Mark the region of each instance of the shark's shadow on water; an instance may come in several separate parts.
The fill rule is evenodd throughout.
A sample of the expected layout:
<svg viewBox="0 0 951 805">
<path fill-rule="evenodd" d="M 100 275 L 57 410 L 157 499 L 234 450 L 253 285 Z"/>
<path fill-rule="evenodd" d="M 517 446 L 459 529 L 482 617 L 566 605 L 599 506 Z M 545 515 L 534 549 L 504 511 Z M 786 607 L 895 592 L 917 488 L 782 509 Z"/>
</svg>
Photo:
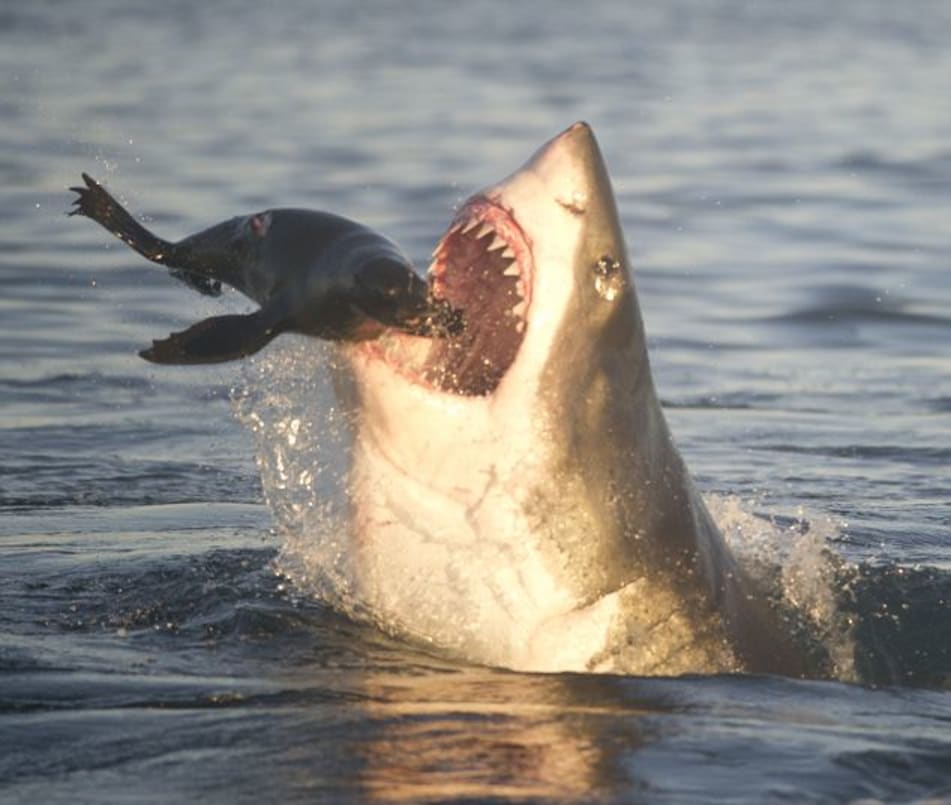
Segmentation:
<svg viewBox="0 0 951 805">
<path fill-rule="evenodd" d="M 284 331 L 334 341 L 336 406 L 349 430 L 350 455 L 343 479 L 351 512 L 351 584 L 382 625 L 472 661 L 524 670 L 581 670 L 647 674 L 738 671 L 823 677 L 841 673 L 799 612 L 745 569 L 730 552 L 675 448 L 653 386 L 639 306 L 607 171 L 590 127 L 579 122 L 545 145 L 516 173 L 465 202 L 437 246 L 427 279 L 421 278 L 394 242 L 360 224 L 326 212 L 276 209 L 234 218 L 177 242 L 164 241 L 147 230 L 86 174 L 73 212 L 90 218 L 200 293 L 215 295 L 228 283 L 261 305 L 253 314 L 213 317 L 153 344 L 142 356 L 157 363 L 201 364 L 252 355 Z M 869 649 L 859 661 L 870 679 L 934 681 L 874 647 L 896 635 L 866 627 Z M 851 599 L 865 618 L 873 585 L 858 584 Z"/>
</svg>

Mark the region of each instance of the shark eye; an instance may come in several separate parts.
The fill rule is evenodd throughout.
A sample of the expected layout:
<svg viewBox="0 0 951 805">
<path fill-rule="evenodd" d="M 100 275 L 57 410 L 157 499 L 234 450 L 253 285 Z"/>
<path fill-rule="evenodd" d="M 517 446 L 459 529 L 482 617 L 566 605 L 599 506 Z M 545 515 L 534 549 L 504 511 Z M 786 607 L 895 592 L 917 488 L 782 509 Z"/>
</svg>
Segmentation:
<svg viewBox="0 0 951 805">
<path fill-rule="evenodd" d="M 270 222 L 270 216 L 265 213 L 261 213 L 252 216 L 249 221 L 249 225 L 252 232 L 256 237 L 263 238 L 267 233 Z"/>
<path fill-rule="evenodd" d="M 607 301 L 613 301 L 624 288 L 624 277 L 621 263 L 611 255 L 602 255 L 594 265 L 595 287 L 598 294 Z"/>
</svg>

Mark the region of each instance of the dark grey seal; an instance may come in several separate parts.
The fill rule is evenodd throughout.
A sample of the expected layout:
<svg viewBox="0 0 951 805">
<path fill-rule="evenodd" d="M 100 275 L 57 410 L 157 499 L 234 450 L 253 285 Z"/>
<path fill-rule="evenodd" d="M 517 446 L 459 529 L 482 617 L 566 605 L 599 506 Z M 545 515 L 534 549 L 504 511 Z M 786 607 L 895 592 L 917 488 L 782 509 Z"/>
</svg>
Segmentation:
<svg viewBox="0 0 951 805">
<path fill-rule="evenodd" d="M 255 353 L 282 332 L 294 332 L 331 340 L 357 341 L 376 337 L 388 328 L 420 336 L 443 336 L 461 331 L 461 315 L 445 301 L 433 298 L 428 283 L 414 271 L 411 263 L 395 243 L 366 226 L 331 213 L 298 209 L 272 209 L 230 219 L 176 242 L 162 240 L 140 224 L 99 183 L 84 173 L 85 186 L 70 188 L 79 195 L 70 214 L 91 218 L 150 261 L 169 267 L 171 274 L 202 294 L 218 295 L 224 282 L 260 304 L 260 309 L 250 314 L 217 316 L 200 321 L 186 330 L 156 341 L 139 355 L 159 364 L 203 364 L 234 360 Z"/>
</svg>

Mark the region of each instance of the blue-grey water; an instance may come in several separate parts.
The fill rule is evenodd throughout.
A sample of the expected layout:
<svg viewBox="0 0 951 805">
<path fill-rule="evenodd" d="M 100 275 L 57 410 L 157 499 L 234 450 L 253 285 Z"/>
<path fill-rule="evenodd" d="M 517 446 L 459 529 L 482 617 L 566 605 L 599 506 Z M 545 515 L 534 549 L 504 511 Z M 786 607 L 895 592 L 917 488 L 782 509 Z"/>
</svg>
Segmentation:
<svg viewBox="0 0 951 805">
<path fill-rule="evenodd" d="M 321 801 L 890 802 L 951 801 L 951 50 L 951 6 L 943 2 L 480 2 L 144 2 L 0 3 L 0 802 Z M 459 200 L 516 167 L 534 148 L 578 118 L 594 124 L 614 180 L 649 334 L 654 374 L 679 446 L 723 524 L 778 555 L 798 539 L 800 580 L 836 567 L 824 616 L 849 632 L 840 680 L 737 676 L 674 678 L 521 674 L 455 664 L 350 620 L 277 571 L 287 539 L 265 505 L 246 408 L 262 375 L 241 366 L 157 369 L 135 356 L 150 340 L 242 301 L 200 299 L 84 219 L 64 217 L 82 170 L 101 179 L 164 236 L 175 239 L 221 219 L 272 205 L 333 209 L 386 231 L 423 265 Z M 296 346 L 282 338 L 260 360 Z"/>
</svg>

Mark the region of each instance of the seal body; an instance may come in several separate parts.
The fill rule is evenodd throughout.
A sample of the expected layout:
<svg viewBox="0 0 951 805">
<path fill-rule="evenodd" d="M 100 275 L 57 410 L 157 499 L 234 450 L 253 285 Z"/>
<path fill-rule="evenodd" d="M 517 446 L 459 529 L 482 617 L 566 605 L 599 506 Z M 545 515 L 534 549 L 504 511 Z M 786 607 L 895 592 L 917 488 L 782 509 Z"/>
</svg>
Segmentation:
<svg viewBox="0 0 951 805">
<path fill-rule="evenodd" d="M 295 332 L 332 340 L 360 340 L 378 335 L 387 327 L 420 335 L 436 335 L 460 327 L 458 314 L 431 297 L 427 283 L 414 270 L 410 261 L 391 240 L 366 226 L 331 213 L 297 209 L 274 209 L 230 219 L 175 243 L 160 239 L 139 223 L 96 181 L 84 173 L 85 187 L 71 188 L 79 194 L 74 212 L 93 219 L 151 261 L 170 267 L 172 274 L 201 293 L 218 294 L 222 283 L 232 286 L 259 304 L 261 309 L 249 314 L 212 317 L 159 341 L 140 355 L 156 363 L 211 363 L 241 358 L 257 351 L 282 332 Z"/>
</svg>

